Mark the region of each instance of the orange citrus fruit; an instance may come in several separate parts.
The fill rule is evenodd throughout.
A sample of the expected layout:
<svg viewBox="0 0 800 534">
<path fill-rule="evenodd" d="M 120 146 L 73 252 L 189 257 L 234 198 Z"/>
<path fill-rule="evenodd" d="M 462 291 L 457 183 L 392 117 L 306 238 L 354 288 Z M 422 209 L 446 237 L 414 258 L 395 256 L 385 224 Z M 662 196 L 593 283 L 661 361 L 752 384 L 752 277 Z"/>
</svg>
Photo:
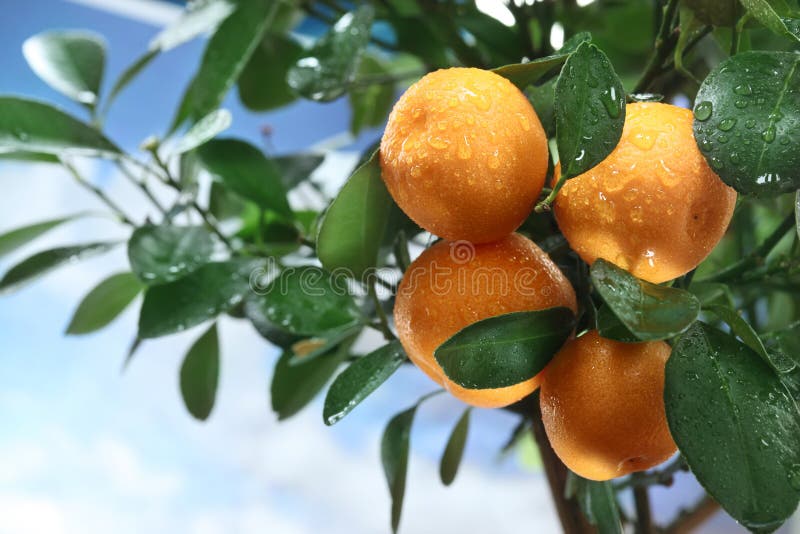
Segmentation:
<svg viewBox="0 0 800 534">
<path fill-rule="evenodd" d="M 665 365 L 672 349 L 665 342 L 623 343 L 600 337 L 597 331 L 590 331 L 581 337 L 568 341 L 543 372 L 540 399 L 543 423 L 553 449 L 566 466 L 582 477 L 594 480 L 605 480 L 648 469 L 668 459 L 677 449 L 668 429 L 663 399 Z"/>
<path fill-rule="evenodd" d="M 441 241 L 425 251 L 409 266 L 398 289 L 394 309 L 394 318 L 400 341 L 411 360 L 431 378 L 464 402 L 478 407 L 501 407 L 514 403 L 534 391 L 539 386 L 539 375 L 521 383 L 497 389 L 466 389 L 449 380 L 433 356 L 436 348 L 466 326 L 487 318 L 513 312 L 535 310 L 561 306 L 576 310 L 576 296 L 568 280 L 548 256 L 530 240 L 518 234 L 512 234 L 497 242 L 474 246 L 469 243 Z"/>
<path fill-rule="evenodd" d="M 734 210 L 737 195 L 711 169 L 697 147 L 692 130 L 693 115 L 690 110 L 662 103 L 634 103 L 628 105 L 622 136 L 617 146 L 605 160 L 591 170 L 567 181 L 555 200 L 555 214 L 559 227 L 573 249 L 589 264 L 600 258 L 614 263 L 640 278 L 656 283 L 673 279 L 691 270 L 707 257 L 726 232 Z"/>
<path fill-rule="evenodd" d="M 380 156 L 383 178 L 390 193 L 402 210 L 425 230 L 449 240 L 464 240 L 479 243 L 495 241 L 514 231 L 528 216 L 542 189 L 548 164 L 547 140 L 539 119 L 526 97 L 508 80 L 492 72 L 471 68 L 450 68 L 428 74 L 410 87 L 393 108 L 381 141 Z"/>
</svg>

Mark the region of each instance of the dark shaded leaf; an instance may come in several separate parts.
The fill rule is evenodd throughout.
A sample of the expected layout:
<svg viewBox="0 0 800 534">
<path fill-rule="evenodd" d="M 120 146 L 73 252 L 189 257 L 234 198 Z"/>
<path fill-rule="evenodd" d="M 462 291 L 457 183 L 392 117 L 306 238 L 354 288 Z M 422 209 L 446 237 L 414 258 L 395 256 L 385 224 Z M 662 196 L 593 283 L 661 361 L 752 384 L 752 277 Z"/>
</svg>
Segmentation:
<svg viewBox="0 0 800 534">
<path fill-rule="evenodd" d="M 665 391 L 666 412 L 671 433 L 692 471 L 711 496 L 734 518 L 748 528 L 772 532 L 794 512 L 800 496 L 800 422 L 796 404 L 776 375 L 753 351 L 733 337 L 702 323 L 696 323 L 690 330 L 680 337 L 666 366 Z"/>
<path fill-rule="evenodd" d="M 555 111 L 556 135 L 562 176 L 570 178 L 587 171 L 605 159 L 615 148 L 621 136 L 625 118 L 625 91 L 610 62 L 604 53 L 592 43 L 584 42 L 569 57 L 564 65 L 555 88 Z"/>
<path fill-rule="evenodd" d="M 600 335 L 605 338 L 630 343 L 642 341 L 637 337 L 621 322 L 608 305 L 604 305 L 598 309 L 596 317 L 596 326 Z"/>
<path fill-rule="evenodd" d="M 281 156 L 272 158 L 272 161 L 278 169 L 283 184 L 286 190 L 291 190 L 302 182 L 308 180 L 313 171 L 322 164 L 325 158 L 323 154 L 316 154 L 306 153 Z"/>
<path fill-rule="evenodd" d="M 132 271 L 146 284 L 159 284 L 174 281 L 195 270 L 209 261 L 214 251 L 214 240 L 208 231 L 197 226 L 146 225 L 135 229 L 128 243 L 128 256 Z"/>
<path fill-rule="evenodd" d="M 267 33 L 253 52 L 238 80 L 238 90 L 241 101 L 247 108 L 256 111 L 265 111 L 282 107 L 294 101 L 297 97 L 286 82 L 287 74 L 290 68 L 302 56 L 304 51 L 303 47 L 288 35 Z"/>
<path fill-rule="evenodd" d="M 66 331 L 67 334 L 75 335 L 91 333 L 101 329 L 108 325 L 122 313 L 142 290 L 142 285 L 133 273 L 124 272 L 113 275 L 101 282 L 84 297 L 74 314 Z"/>
<path fill-rule="evenodd" d="M 256 147 L 244 141 L 235 139 L 216 139 L 205 144 L 196 151 L 202 165 L 230 190 L 266 209 L 270 209 L 281 215 L 291 218 L 292 212 L 286 197 L 286 193 L 275 165 Z"/>
<path fill-rule="evenodd" d="M 622 534 L 623 532 L 619 511 L 612 483 L 608 481 L 599 482 L 585 479 L 570 472 L 576 498 L 582 511 L 589 523 L 597 527 L 599 532 L 603 534 Z"/>
<path fill-rule="evenodd" d="M 250 290 L 249 281 L 251 274 L 260 266 L 260 262 L 249 260 L 234 260 L 229 262 L 208 263 L 182 278 L 165 284 L 152 286 L 146 290 L 139 320 L 139 337 L 144 339 L 162 336 L 182 331 L 214 318 L 238 304 Z"/>
<path fill-rule="evenodd" d="M 642 341 L 652 341 L 670 338 L 684 331 L 697 319 L 700 309 L 699 301 L 693 294 L 680 289 L 656 285 L 639 279 L 624 270 L 602 259 L 597 259 L 592 266 L 590 272 L 594 287 L 619 320 L 635 335 Z"/>
<path fill-rule="evenodd" d="M 350 124 L 350 130 L 353 135 L 357 135 L 364 128 L 381 126 L 389 113 L 393 104 L 395 91 L 394 84 L 382 83 L 353 87 L 348 93 L 350 105 L 352 112 Z M 360 63 L 358 71 L 360 79 L 365 79 L 389 75 L 389 71 L 375 58 L 371 56 L 365 56 Z"/>
<path fill-rule="evenodd" d="M 776 0 L 740 0 L 741 4 L 753 18 L 757 20 L 767 28 L 778 35 L 784 36 L 796 41 L 800 41 L 800 34 L 792 31 L 787 25 L 785 20 L 775 8 Z"/>
<path fill-rule="evenodd" d="M 441 481 L 444 485 L 449 486 L 454 480 L 461 462 L 469 428 L 470 412 L 470 408 L 467 408 L 459 419 L 450 436 L 441 459 L 439 472 Z"/>
<path fill-rule="evenodd" d="M 361 57 L 369 40 L 374 11 L 370 5 L 366 4 L 342 16 L 330 30 L 318 40 L 312 48 L 289 69 L 287 79 L 289 86 L 305 98 L 320 101 L 331 101 L 343 95 L 347 90 L 349 85 L 355 78 Z"/>
<path fill-rule="evenodd" d="M 448 377 L 462 387 L 473 389 L 500 388 L 520 383 L 533 377 L 545 367 L 573 331 L 575 325 L 574 314 L 567 308 L 560 307 L 536 311 L 511 313 L 482 320 L 466 327 L 439 346 L 434 353 L 436 359 Z"/>
<path fill-rule="evenodd" d="M 355 361 L 336 378 L 327 393 L 323 413 L 323 419 L 326 425 L 332 425 L 339 421 L 382 384 L 400 367 L 407 357 L 399 341 L 396 340 Z"/>
<path fill-rule="evenodd" d="M 272 409 L 277 415 L 279 420 L 284 420 L 296 414 L 312 401 L 330 379 L 347 356 L 350 343 L 344 343 L 337 349 L 327 354 L 303 363 L 295 365 L 289 364 L 293 354 L 287 351 L 281 356 L 276 365 L 271 384 L 271 395 Z"/>
<path fill-rule="evenodd" d="M 180 387 L 185 406 L 191 415 L 199 420 L 207 419 L 214 407 L 219 377 L 219 345 L 216 322 L 191 346 L 185 357 L 180 370 Z"/>
<path fill-rule="evenodd" d="M 580 32 L 567 40 L 559 51 L 553 55 L 537 59 L 524 63 L 511 64 L 493 69 L 494 72 L 508 79 L 522 90 L 530 85 L 535 83 L 545 75 L 551 72 L 554 68 L 563 64 L 567 59 L 582 43 L 591 41 L 591 35 L 587 32 Z"/>
<path fill-rule="evenodd" d="M 81 245 L 62 247 L 52 249 L 37 253 L 9 269 L 0 281 L 0 294 L 13 291 L 53 270 L 62 265 L 95 256 L 111 250 L 117 243 L 100 242 Z"/>
<path fill-rule="evenodd" d="M 695 100 L 694 115 L 694 134 L 701 151 L 711 167 L 726 183 L 741 193 L 762 196 L 774 195 L 797 190 L 800 186 L 800 153 L 793 149 L 800 141 L 800 56 L 791 52 L 773 52 L 753 51 L 738 54 L 721 63 L 703 82 Z M 728 144 L 728 139 L 736 139 L 734 143 Z"/>
<path fill-rule="evenodd" d="M 73 100 L 91 107 L 96 105 L 105 67 L 105 42 L 101 36 L 90 32 L 51 30 L 36 35 L 27 39 L 23 44 L 23 55 L 33 71 L 50 86 Z"/>
</svg>

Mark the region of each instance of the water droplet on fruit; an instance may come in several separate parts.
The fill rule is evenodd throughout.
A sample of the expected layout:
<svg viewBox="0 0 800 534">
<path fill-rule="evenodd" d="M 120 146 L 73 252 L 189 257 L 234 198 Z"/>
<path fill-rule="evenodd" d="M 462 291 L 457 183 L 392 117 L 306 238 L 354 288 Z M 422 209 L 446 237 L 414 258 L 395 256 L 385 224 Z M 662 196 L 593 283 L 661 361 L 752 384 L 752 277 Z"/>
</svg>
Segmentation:
<svg viewBox="0 0 800 534">
<path fill-rule="evenodd" d="M 696 106 L 694 110 L 694 115 L 696 119 L 700 121 L 704 121 L 708 120 L 711 116 L 713 111 L 713 104 L 709 101 L 703 101 Z"/>
</svg>

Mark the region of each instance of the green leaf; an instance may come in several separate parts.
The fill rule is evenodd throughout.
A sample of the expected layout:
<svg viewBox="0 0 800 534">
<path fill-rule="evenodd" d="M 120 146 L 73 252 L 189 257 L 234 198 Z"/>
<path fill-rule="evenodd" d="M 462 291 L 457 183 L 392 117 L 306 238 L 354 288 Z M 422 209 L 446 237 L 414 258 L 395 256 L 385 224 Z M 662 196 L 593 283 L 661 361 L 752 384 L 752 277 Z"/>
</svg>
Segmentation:
<svg viewBox="0 0 800 534">
<path fill-rule="evenodd" d="M 615 148 L 621 136 L 625 119 L 625 91 L 610 62 L 604 53 L 592 43 L 584 42 L 569 57 L 563 67 L 555 89 L 555 110 L 556 136 L 562 177 L 571 178 L 587 171 L 605 159 Z"/>
<path fill-rule="evenodd" d="M 290 87 L 305 98 L 324 102 L 334 100 L 346 92 L 350 83 L 355 79 L 361 57 L 369 41 L 374 12 L 372 7 L 366 4 L 351 12 L 344 14 L 327 33 L 320 38 L 311 49 L 290 68 L 286 80 Z"/>
<path fill-rule="evenodd" d="M 142 71 L 143 71 L 158 54 L 160 50 L 152 49 L 141 56 L 132 64 L 123 71 L 117 79 L 107 97 L 104 110 L 108 110 L 115 99 L 138 75 Z"/>
<path fill-rule="evenodd" d="M 57 155 L 66 153 L 89 156 L 118 156 L 121 150 L 95 129 L 56 108 L 44 103 L 17 97 L 0 97 L 0 153 L 20 151 L 27 152 L 38 152 Z"/>
<path fill-rule="evenodd" d="M 313 171 L 322 164 L 325 158 L 324 155 L 306 153 L 274 157 L 272 161 L 278 169 L 281 179 L 282 184 L 287 191 L 292 189 L 301 183 L 309 179 Z"/>
<path fill-rule="evenodd" d="M 180 387 L 183 400 L 187 409 L 192 416 L 199 420 L 206 420 L 213 409 L 215 401 L 219 376 L 219 344 L 216 322 L 191 346 L 185 357 L 180 370 Z"/>
<path fill-rule="evenodd" d="M 395 91 L 394 84 L 379 83 L 377 84 L 353 87 L 349 92 L 349 99 L 352 112 L 350 124 L 350 130 L 353 135 L 357 135 L 363 128 L 381 126 L 389 113 L 393 104 Z M 371 56 L 365 56 L 360 63 L 358 71 L 360 79 L 367 79 L 382 76 L 388 76 L 389 72 L 377 59 Z"/>
<path fill-rule="evenodd" d="M 58 157 L 51 154 L 23 151 L 12 151 L 10 152 L 0 152 L 0 160 L 18 161 L 36 163 L 46 163 L 59 164 L 62 162 Z"/>
<path fill-rule="evenodd" d="M 330 353 L 301 364 L 291 365 L 290 360 L 293 355 L 288 351 L 283 354 L 276 364 L 271 384 L 271 395 L 272 409 L 277 415 L 279 420 L 284 420 L 296 414 L 312 401 L 334 374 L 340 365 L 347 357 L 350 343 L 343 343 L 340 347 Z"/>
<path fill-rule="evenodd" d="M 704 309 L 712 312 L 730 326 L 732 333 L 736 336 L 758 355 L 771 367 L 778 373 L 787 373 L 794 369 L 797 365 L 791 359 L 779 353 L 771 354 L 765 347 L 758 335 L 749 323 L 748 323 L 734 310 L 726 306 L 718 305 L 707 305 Z"/>
<path fill-rule="evenodd" d="M 214 318 L 221 313 L 229 310 L 241 302 L 250 289 L 249 284 L 250 276 L 260 263 L 252 260 L 234 260 L 232 261 L 206 264 L 180 279 L 164 284 L 149 287 L 146 291 L 139 319 L 139 337 L 144 339 L 158 337 L 182 331 Z"/>
<path fill-rule="evenodd" d="M 324 267 L 331 271 L 335 269 L 349 269 L 355 277 L 360 277 L 366 271 L 376 265 L 379 248 L 387 223 L 392 201 L 382 179 L 378 151 L 368 161 L 356 170 L 346 183 L 323 216 L 317 238 L 317 254 Z"/>
<path fill-rule="evenodd" d="M 779 3 L 774 0 L 740 0 L 742 5 L 752 17 L 776 34 L 792 39 L 796 41 L 800 41 L 800 35 L 792 32 L 787 26 L 780 14 L 775 10 L 775 4 Z M 784 2 L 779 2 L 785 4 Z"/>
<path fill-rule="evenodd" d="M 144 282 L 149 285 L 158 284 L 174 281 L 195 270 L 209 261 L 214 251 L 214 239 L 203 227 L 192 226 L 146 225 L 135 229 L 128 243 L 128 256 L 132 271 Z"/>
<path fill-rule="evenodd" d="M 724 304 L 730 306 L 734 306 L 734 297 L 728 285 L 723 283 L 707 282 L 693 282 L 689 287 L 689 291 L 693 293 L 698 299 L 702 306 L 710 304 Z"/>
<path fill-rule="evenodd" d="M 569 308 L 558 307 L 544 310 L 511 313 L 488 318 L 465 327 L 437 348 L 434 355 L 448 377 L 462 387 L 473 389 L 501 388 L 520 383 L 533 377 L 546 366 L 574 329 L 576 319 Z"/>
<path fill-rule="evenodd" d="M 88 244 L 56 248 L 37 253 L 9 269 L 0 281 L 0 294 L 14 291 L 26 284 L 46 274 L 62 265 L 95 256 L 111 250 L 117 243 L 99 242 Z"/>
<path fill-rule="evenodd" d="M 721 63 L 703 82 L 695 100 L 694 115 L 694 132 L 697 143 L 709 164 L 724 182 L 743 194 L 768 196 L 797 190 L 800 186 L 800 153 L 792 148 L 800 142 L 800 70 L 800 56 L 791 52 L 771 52 L 753 51 L 738 54 Z"/>
<path fill-rule="evenodd" d="M 591 41 L 591 35 L 587 32 L 580 32 L 568 40 L 561 49 L 554 55 L 536 59 L 525 63 L 519 63 L 506 65 L 493 69 L 493 72 L 506 78 L 522 90 L 535 83 L 550 72 L 556 67 L 562 65 L 567 59 L 582 43 Z"/>
<path fill-rule="evenodd" d="M 735 25 L 739 10 L 739 0 L 682 0 L 682 4 L 693 11 L 695 16 L 705 24 L 724 27 Z"/>
<path fill-rule="evenodd" d="M 764 335 L 764 338 L 768 343 L 776 345 L 779 350 L 794 360 L 797 365 L 800 366 L 800 321 L 793 323 L 786 327 L 771 333 Z"/>
<path fill-rule="evenodd" d="M 795 202 L 795 212 L 796 226 L 798 237 L 800 239 L 800 190 L 796 193 Z"/>
<path fill-rule="evenodd" d="M 219 24 L 233 13 L 237 2 L 233 0 L 194 0 L 188 4 L 185 10 L 177 20 L 159 33 L 150 43 L 149 48 L 154 50 L 167 51 L 215 29 Z"/>
<path fill-rule="evenodd" d="M 186 90 L 170 131 L 175 131 L 186 119 L 194 123 L 220 106 L 226 94 L 238 78 L 278 9 L 280 2 L 264 0 L 237 1 L 235 9 L 219 26 L 207 45 L 199 69 Z"/>
<path fill-rule="evenodd" d="M 12 230 L 0 235 L 0 258 L 8 254 L 20 247 L 30 242 L 54 228 L 65 223 L 76 219 L 85 215 L 80 213 L 73 215 L 41 222 L 22 227 Z"/>
<path fill-rule="evenodd" d="M 396 415 L 391 419 L 384 431 L 381 444 L 381 454 L 383 469 L 388 485 L 392 501 L 391 510 L 391 524 L 392 530 L 395 534 L 399 526 L 405 491 L 408 463 L 410 440 L 410 433 L 417 405 Z"/>
<path fill-rule="evenodd" d="M 440 479 L 444 485 L 449 486 L 454 480 L 461 462 L 465 446 L 468 433 L 470 417 L 470 408 L 466 408 L 453 430 L 449 438 L 440 463 Z"/>
<path fill-rule="evenodd" d="M 640 342 L 640 339 L 627 328 L 614 313 L 608 305 L 604 305 L 597 310 L 596 321 L 596 326 L 600 335 L 605 338 L 629 343 Z"/>
<path fill-rule="evenodd" d="M 292 344 L 291 348 L 293 355 L 289 362 L 290 365 L 297 365 L 326 354 L 346 340 L 357 336 L 365 326 L 362 324 L 355 324 L 327 331 L 316 337 L 312 337 L 300 340 Z"/>
<path fill-rule="evenodd" d="M 276 167 L 258 148 L 244 141 L 233 139 L 216 139 L 200 147 L 197 151 L 201 164 L 213 175 L 229 189 L 246 199 L 254 201 L 264 209 L 270 209 L 289 218 L 292 218 L 292 211 L 288 203 L 285 190 Z"/>
<path fill-rule="evenodd" d="M 638 279 L 626 271 L 602 259 L 597 259 L 590 269 L 591 278 L 595 288 L 605 302 L 624 325 L 642 341 L 652 341 L 670 338 L 684 331 L 697 319 L 700 309 L 699 301 L 692 293 L 679 289 L 657 285 Z"/>
<path fill-rule="evenodd" d="M 241 101 L 248 109 L 256 111 L 266 111 L 279 108 L 287 105 L 294 101 L 297 97 L 286 82 L 287 72 L 304 53 L 304 48 L 288 35 L 267 33 L 254 51 L 238 80 L 238 90 Z"/>
<path fill-rule="evenodd" d="M 623 534 L 621 521 L 613 487 L 610 481 L 599 482 L 586 479 L 570 473 L 573 478 L 572 483 L 576 486 L 575 493 L 579 505 L 589 523 L 597 527 L 599 532 L 603 534 Z"/>
<path fill-rule="evenodd" d="M 40 33 L 27 39 L 23 44 L 23 55 L 33 71 L 50 86 L 73 100 L 93 108 L 97 103 L 104 70 L 106 44 L 102 37 L 94 33 L 83 31 L 64 31 L 54 30 Z"/>
<path fill-rule="evenodd" d="M 702 323 L 697 323 L 679 339 L 666 366 L 665 389 L 666 412 L 671 433 L 692 471 L 711 496 L 735 519 L 750 529 L 772 531 L 785 521 L 797 508 L 800 486 L 800 420 L 795 402 L 774 373 L 752 350 L 732 337 Z"/>
<path fill-rule="evenodd" d="M 170 151 L 171 155 L 183 154 L 192 150 L 208 142 L 231 125 L 232 119 L 230 112 L 225 109 L 218 109 L 210 113 L 200 120 L 194 125 L 181 137 Z"/>
<path fill-rule="evenodd" d="M 269 322 L 293 334 L 302 336 L 320 335 L 333 330 L 354 325 L 361 320 L 360 310 L 348 291 L 347 280 L 341 276 L 336 277 L 317 267 L 308 266 L 296 268 L 289 267 L 282 271 L 275 280 L 270 283 L 259 297 L 253 299 L 263 309 L 263 317 Z"/>
<path fill-rule="evenodd" d="M 398 340 L 396 340 L 355 361 L 336 378 L 327 393 L 323 411 L 323 419 L 326 425 L 333 425 L 343 418 L 390 377 L 406 360 L 406 355 Z"/>
<path fill-rule="evenodd" d="M 76 335 L 91 333 L 101 329 L 108 325 L 121 314 L 141 291 L 142 287 L 139 281 L 133 273 L 123 272 L 111 276 L 102 281 L 84 297 L 74 314 L 66 331 L 67 334 Z"/>
</svg>

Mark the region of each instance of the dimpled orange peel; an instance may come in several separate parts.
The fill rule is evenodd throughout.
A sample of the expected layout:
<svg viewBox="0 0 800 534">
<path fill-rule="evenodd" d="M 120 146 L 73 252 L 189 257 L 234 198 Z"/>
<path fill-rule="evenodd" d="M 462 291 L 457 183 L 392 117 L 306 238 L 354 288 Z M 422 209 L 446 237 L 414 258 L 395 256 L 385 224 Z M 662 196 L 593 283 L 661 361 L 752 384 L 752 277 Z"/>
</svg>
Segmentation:
<svg viewBox="0 0 800 534">
<path fill-rule="evenodd" d="M 570 283 L 550 258 L 530 240 L 516 233 L 493 243 L 474 246 L 464 242 L 441 241 L 425 251 L 409 266 L 398 289 L 394 309 L 395 323 L 399 338 L 408 356 L 419 368 L 453 395 L 470 405 L 491 408 L 509 405 L 532 393 L 539 385 L 539 375 L 521 383 L 497 389 L 466 389 L 449 380 L 433 356 L 436 348 L 466 326 L 487 318 L 513 312 L 535 310 L 561 306 L 576 310 L 576 296 Z"/>
<path fill-rule="evenodd" d="M 595 331 L 589 331 L 581 337 L 568 341 L 543 372 L 540 397 L 543 424 L 554 451 L 569 469 L 582 477 L 594 480 L 607 480 L 651 468 L 669 459 L 677 450 L 668 428 L 663 398 L 665 366 L 671 350 L 666 342 L 624 343 L 603 338 Z"/>
<path fill-rule="evenodd" d="M 590 265 L 599 257 L 614 263 L 640 278 L 656 283 L 667 281 L 689 272 L 704 260 L 725 234 L 734 210 L 737 195 L 711 169 L 697 147 L 692 130 L 692 111 L 675 106 L 659 103 L 634 103 L 628 105 L 623 133 L 617 147 L 603 162 L 585 173 L 567 181 L 556 198 L 554 210 L 559 227 L 573 249 Z"/>
<path fill-rule="evenodd" d="M 508 80 L 492 72 L 471 68 L 449 68 L 430 73 L 411 86 L 395 105 L 390 115 L 380 146 L 382 176 L 391 195 L 402 210 L 425 230 L 449 240 L 464 240 L 479 243 L 495 241 L 514 231 L 530 213 L 543 187 L 548 161 L 547 139 L 538 117 L 526 97 Z"/>
</svg>

